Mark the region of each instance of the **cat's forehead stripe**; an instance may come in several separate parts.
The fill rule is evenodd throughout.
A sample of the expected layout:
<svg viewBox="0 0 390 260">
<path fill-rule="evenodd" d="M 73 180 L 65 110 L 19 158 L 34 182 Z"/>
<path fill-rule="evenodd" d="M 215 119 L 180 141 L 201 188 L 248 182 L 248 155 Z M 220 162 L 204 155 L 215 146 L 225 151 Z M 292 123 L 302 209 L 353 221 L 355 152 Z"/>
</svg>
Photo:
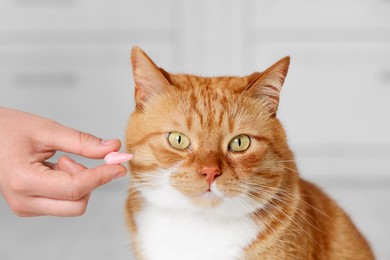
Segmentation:
<svg viewBox="0 0 390 260">
<path fill-rule="evenodd" d="M 145 135 L 140 139 L 132 141 L 132 147 L 128 147 L 131 149 L 134 147 L 142 146 L 143 145 L 147 143 L 149 139 L 155 136 L 159 136 L 160 135 L 165 134 L 165 132 L 159 131 L 154 131 L 156 132 L 152 132 Z"/>
<path fill-rule="evenodd" d="M 191 129 L 193 126 L 193 122 L 197 121 L 201 127 L 222 126 L 228 117 L 227 115 L 230 114 L 232 103 L 227 95 L 234 95 L 225 84 L 218 83 L 211 80 L 206 80 L 204 77 L 201 83 L 192 81 L 190 82 L 194 85 L 184 91 L 188 93 L 189 102 L 188 111 L 186 122 L 187 129 Z M 233 128 L 233 124 L 232 120 L 227 120 L 227 126 L 231 131 Z"/>
</svg>

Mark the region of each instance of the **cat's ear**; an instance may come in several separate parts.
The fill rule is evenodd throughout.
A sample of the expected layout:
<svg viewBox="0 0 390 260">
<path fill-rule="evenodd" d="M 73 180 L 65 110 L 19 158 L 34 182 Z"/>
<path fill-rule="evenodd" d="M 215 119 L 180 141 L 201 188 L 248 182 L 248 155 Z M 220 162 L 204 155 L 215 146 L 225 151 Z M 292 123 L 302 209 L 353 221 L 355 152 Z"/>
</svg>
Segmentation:
<svg viewBox="0 0 390 260">
<path fill-rule="evenodd" d="M 133 46 L 131 53 L 131 60 L 133 71 L 133 75 L 135 83 L 135 99 L 137 107 L 143 107 L 144 103 L 147 102 L 149 98 L 155 94 L 162 92 L 165 89 L 170 86 L 170 83 L 153 61 L 149 58 L 143 50 L 137 46 Z"/>
<path fill-rule="evenodd" d="M 267 106 L 270 111 L 272 115 L 276 115 L 277 110 L 279 102 L 280 92 L 289 68 L 290 61 L 290 57 L 288 56 L 277 62 L 262 73 L 254 73 L 249 76 L 249 84 L 244 91 L 248 93 L 257 98 L 264 100 L 267 104 Z"/>
</svg>

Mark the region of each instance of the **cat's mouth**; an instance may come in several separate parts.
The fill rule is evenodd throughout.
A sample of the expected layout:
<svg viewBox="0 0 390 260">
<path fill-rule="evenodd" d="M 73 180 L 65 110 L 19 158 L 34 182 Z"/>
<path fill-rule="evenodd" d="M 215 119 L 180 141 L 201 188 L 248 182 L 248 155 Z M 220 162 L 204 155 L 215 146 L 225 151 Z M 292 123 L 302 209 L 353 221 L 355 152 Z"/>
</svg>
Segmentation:
<svg viewBox="0 0 390 260">
<path fill-rule="evenodd" d="M 195 196 L 192 197 L 191 200 L 196 206 L 203 208 L 210 208 L 214 207 L 218 205 L 223 201 L 223 197 L 215 188 L 211 186 L 199 194 Z"/>
<path fill-rule="evenodd" d="M 192 202 L 197 206 L 201 208 L 212 208 L 218 205 L 222 202 L 222 198 L 215 193 L 211 191 L 209 192 L 205 192 L 201 194 L 198 196 L 192 198 Z"/>
</svg>

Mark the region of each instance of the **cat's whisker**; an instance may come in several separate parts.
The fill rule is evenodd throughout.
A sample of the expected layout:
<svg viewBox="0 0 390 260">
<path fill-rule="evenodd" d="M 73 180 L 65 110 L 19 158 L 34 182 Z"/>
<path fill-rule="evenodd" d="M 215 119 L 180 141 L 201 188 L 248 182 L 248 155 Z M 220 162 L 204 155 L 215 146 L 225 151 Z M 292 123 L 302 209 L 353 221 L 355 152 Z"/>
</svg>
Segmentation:
<svg viewBox="0 0 390 260">
<path fill-rule="evenodd" d="M 277 205 L 273 205 L 272 203 L 268 203 L 265 207 L 270 206 L 274 208 L 279 212 L 283 214 L 286 218 L 293 223 L 303 232 L 308 236 L 319 246 L 321 246 L 316 239 L 315 239 L 300 226 L 299 224 L 291 215 L 284 212 L 283 208 L 278 207 Z M 287 204 L 282 200 L 281 200 L 278 198 L 277 200 L 284 204 L 287 207 L 291 207 L 291 205 Z M 287 229 L 288 227 L 284 222 L 280 221 L 277 217 L 276 219 L 278 219 L 280 223 L 282 224 L 284 223 L 284 225 Z M 306 221 L 313 227 L 314 227 L 311 222 Z M 249 199 L 253 199 L 252 197 L 248 197 Z M 317 228 L 316 229 L 321 232 L 323 232 Z M 255 196 L 254 198 L 256 198 Z M 304 217 L 303 219 L 305 219 Z"/>
<path fill-rule="evenodd" d="M 302 217 L 302 219 L 315 229 L 320 232 L 322 233 L 324 232 L 317 227 L 313 225 L 310 221 L 305 218 L 308 216 L 309 216 L 311 220 L 313 220 L 311 216 L 307 215 L 307 212 L 305 211 L 300 207 L 299 208 L 299 203 L 297 206 L 293 206 L 286 201 L 282 199 L 278 193 L 274 194 L 269 194 L 265 191 L 261 191 L 268 196 L 271 196 L 271 200 L 276 200 L 282 203 L 288 207 L 293 208 L 298 215 Z M 300 202 L 305 202 L 302 200 L 300 200 Z M 301 214 L 305 214 L 304 216 Z"/>
<path fill-rule="evenodd" d="M 283 160 L 276 160 L 273 162 L 278 163 L 286 163 L 291 162 L 295 163 L 293 162 L 309 161 L 318 160 L 318 158 L 302 158 L 300 157 L 299 159 Z"/>
<path fill-rule="evenodd" d="M 271 218 L 271 220 L 274 220 L 278 222 L 282 225 L 287 229 L 290 227 L 286 223 L 282 221 L 274 214 L 267 209 L 268 205 L 269 206 L 275 206 L 271 204 L 269 205 L 268 204 L 261 208 L 260 210 L 265 211 L 267 215 L 267 217 Z M 266 225 L 267 228 L 271 229 L 271 231 L 274 231 L 274 229 L 272 226 L 272 221 L 269 221 L 269 223 L 266 221 L 262 221 L 262 223 Z M 256 215 L 260 218 L 258 219 L 262 219 L 262 217 L 259 212 L 259 210 L 258 208 L 257 210 L 252 213 Z M 247 198 L 255 201 L 254 198 L 250 197 Z M 279 213 L 279 208 L 277 208 L 276 209 Z"/>
<path fill-rule="evenodd" d="M 284 165 L 279 163 L 280 164 L 276 164 L 279 166 L 287 170 L 291 171 L 295 173 L 296 173 L 300 174 L 299 173 L 297 170 L 293 169 L 290 168 Z"/>
<path fill-rule="evenodd" d="M 308 206 L 318 211 L 319 213 L 323 214 L 325 214 L 313 206 L 309 204 L 299 196 L 299 197 L 295 194 L 294 194 L 277 189 L 272 189 L 277 192 L 273 194 L 270 193 L 266 190 L 257 188 L 251 188 L 251 190 L 260 192 L 267 195 L 267 197 L 270 197 L 270 200 L 275 199 L 287 205 L 289 203 L 279 197 L 283 194 L 287 196 L 293 197 L 307 206 Z M 314 228 L 321 232 L 323 231 L 321 230 L 320 230 L 316 227 L 303 216 L 300 213 L 300 212 L 304 214 L 310 218 L 313 221 L 313 217 L 307 214 L 302 208 L 298 206 L 297 209 L 297 214 L 298 214 Z"/>
<path fill-rule="evenodd" d="M 252 184 L 251 189 L 253 189 L 264 190 L 261 188 L 266 188 L 266 189 L 278 192 L 286 195 L 291 196 L 301 201 L 308 206 L 312 208 L 324 216 L 329 218 L 329 216 L 314 206 L 305 201 L 300 195 L 299 197 L 295 194 L 293 194 L 289 192 L 278 188 L 262 185 L 260 185 L 256 183 L 249 183 Z M 311 197 L 312 196 L 304 195 L 307 197 Z M 247 183 L 249 182 L 244 182 Z"/>
</svg>

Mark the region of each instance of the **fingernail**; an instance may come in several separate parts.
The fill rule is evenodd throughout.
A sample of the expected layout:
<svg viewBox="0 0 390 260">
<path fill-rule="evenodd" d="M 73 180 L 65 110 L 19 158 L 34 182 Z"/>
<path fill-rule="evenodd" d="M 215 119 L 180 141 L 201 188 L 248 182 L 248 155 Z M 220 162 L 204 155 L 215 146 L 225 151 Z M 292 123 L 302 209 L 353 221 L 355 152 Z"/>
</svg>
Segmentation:
<svg viewBox="0 0 390 260">
<path fill-rule="evenodd" d="M 119 173 L 115 175 L 114 175 L 113 179 L 116 179 L 124 177 L 127 175 L 125 172 L 121 172 Z"/>
<path fill-rule="evenodd" d="M 101 140 L 101 144 L 105 146 L 110 146 L 114 144 L 117 140 L 115 139 L 111 139 L 113 140 Z"/>
</svg>

